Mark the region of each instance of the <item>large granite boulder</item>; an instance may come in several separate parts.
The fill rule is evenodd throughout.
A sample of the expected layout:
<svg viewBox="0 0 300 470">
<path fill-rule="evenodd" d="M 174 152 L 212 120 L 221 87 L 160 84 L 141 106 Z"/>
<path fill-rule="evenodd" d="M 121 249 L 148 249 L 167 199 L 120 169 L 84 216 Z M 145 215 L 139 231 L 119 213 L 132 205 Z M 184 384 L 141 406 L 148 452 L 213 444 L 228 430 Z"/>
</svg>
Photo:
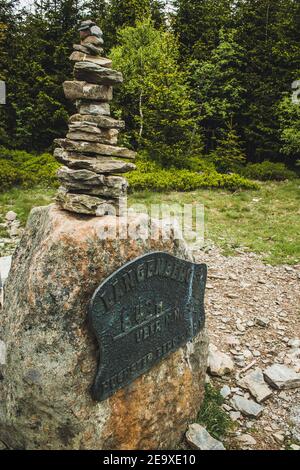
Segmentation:
<svg viewBox="0 0 300 470">
<path fill-rule="evenodd" d="M 90 392 L 97 366 L 97 343 L 88 326 L 87 315 L 88 305 L 95 290 L 103 280 L 125 263 L 147 252 L 164 251 L 186 259 L 190 258 L 183 244 L 175 240 L 172 232 L 169 239 L 117 239 L 99 237 L 100 233 L 122 219 L 109 217 L 96 218 L 70 214 L 53 206 L 33 209 L 19 247 L 13 258 L 12 268 L 6 285 L 4 313 L 0 315 L 0 339 L 6 342 L 7 350 L 7 362 L 1 371 L 4 378 L 0 382 L 0 440 L 12 448 L 24 449 L 168 449 L 177 447 L 187 427 L 196 417 L 203 398 L 207 355 L 207 340 L 204 330 L 189 344 L 179 349 L 132 383 L 102 402 L 93 402 Z M 146 219 L 141 215 L 131 215 L 128 220 L 128 226 L 142 227 Z"/>
</svg>

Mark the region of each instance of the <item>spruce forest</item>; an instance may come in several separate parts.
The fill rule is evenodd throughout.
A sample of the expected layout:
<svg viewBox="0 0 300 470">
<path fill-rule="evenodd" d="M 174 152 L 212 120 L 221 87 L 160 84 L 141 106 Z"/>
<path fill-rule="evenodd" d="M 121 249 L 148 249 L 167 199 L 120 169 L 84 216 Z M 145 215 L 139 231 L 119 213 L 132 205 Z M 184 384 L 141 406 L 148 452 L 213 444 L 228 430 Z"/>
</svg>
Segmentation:
<svg viewBox="0 0 300 470">
<path fill-rule="evenodd" d="M 163 189 L 148 176 L 169 169 L 173 175 L 165 189 L 191 189 L 202 186 L 247 187 L 247 179 L 284 179 L 295 174 L 300 156 L 300 108 L 298 102 L 300 71 L 300 4 L 298 0 L 176 0 L 167 2 L 156 0 L 38 0 L 31 2 L 12 0 L 0 0 L 0 79 L 6 83 L 7 103 L 0 107 L 0 144 L 1 148 L 0 179 L 3 188 L 24 181 L 28 167 L 44 166 L 36 181 L 51 183 L 56 164 L 50 157 L 53 140 L 66 134 L 68 115 L 72 113 L 72 105 L 64 97 L 62 83 L 72 77 L 72 66 L 68 58 L 78 34 L 77 29 L 79 21 L 92 18 L 103 29 L 105 54 L 113 60 L 114 68 L 123 72 L 125 83 L 115 92 L 113 114 L 125 120 L 127 130 L 122 134 L 123 143 L 139 153 L 139 173 L 132 173 L 132 187 Z M 186 186 L 185 170 L 192 173 Z"/>
</svg>

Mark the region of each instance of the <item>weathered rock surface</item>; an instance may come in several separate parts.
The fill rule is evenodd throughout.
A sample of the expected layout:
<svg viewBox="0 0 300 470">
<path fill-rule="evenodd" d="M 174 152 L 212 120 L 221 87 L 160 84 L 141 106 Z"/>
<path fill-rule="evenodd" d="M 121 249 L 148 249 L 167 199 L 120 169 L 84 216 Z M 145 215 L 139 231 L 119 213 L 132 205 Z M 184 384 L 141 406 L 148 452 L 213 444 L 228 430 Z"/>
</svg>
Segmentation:
<svg viewBox="0 0 300 470">
<path fill-rule="evenodd" d="M 122 158 L 135 159 L 135 152 L 123 147 L 113 146 L 98 143 L 77 141 L 73 141 L 66 139 L 57 139 L 54 141 L 59 147 L 75 152 L 84 153 L 98 155 L 118 157 Z"/>
<path fill-rule="evenodd" d="M 98 47 L 91 43 L 87 43 L 81 46 L 88 50 L 90 54 L 94 54 L 96 56 L 100 56 L 102 54 L 103 50 L 101 47 Z"/>
<path fill-rule="evenodd" d="M 114 70 L 110 68 L 101 67 L 100 65 L 86 61 L 76 62 L 74 68 L 74 75 L 77 80 L 81 80 L 90 83 L 98 84 L 103 85 L 117 85 L 123 83 L 123 78 L 122 73 Z"/>
<path fill-rule="evenodd" d="M 69 59 L 70 61 L 75 62 L 85 61 L 95 63 L 103 67 L 107 67 L 108 68 L 112 66 L 112 62 L 111 60 L 107 58 L 94 56 L 77 51 L 75 51 L 70 55 Z"/>
<path fill-rule="evenodd" d="M 73 169 L 84 169 L 92 171 L 96 173 L 103 174 L 108 174 L 123 173 L 131 171 L 137 167 L 132 163 L 125 160 L 126 159 L 119 160 L 115 158 L 103 157 L 86 157 L 82 155 L 66 151 L 60 148 L 54 150 L 54 155 L 59 162 Z"/>
<path fill-rule="evenodd" d="M 234 408 L 235 409 L 239 411 L 244 415 L 250 417 L 255 418 L 259 417 L 262 413 L 263 411 L 263 407 L 252 400 L 249 400 L 239 395 L 234 395 L 231 400 L 231 403 Z"/>
<path fill-rule="evenodd" d="M 69 117 L 69 124 L 78 123 L 78 122 L 83 123 L 92 124 L 96 125 L 100 128 L 107 128 L 124 129 L 125 127 L 125 122 L 121 120 L 117 120 L 109 116 L 99 115 L 98 116 L 94 115 L 86 114 L 88 115 L 80 114 L 76 114 Z"/>
<path fill-rule="evenodd" d="M 62 187 L 60 187 L 56 195 L 56 201 L 61 208 L 67 211 L 85 215 L 100 217 L 107 215 L 120 214 L 120 201 L 111 199 L 84 194 L 78 194 L 70 192 L 66 189 Z"/>
<path fill-rule="evenodd" d="M 211 343 L 209 347 L 209 352 L 208 365 L 211 375 L 222 376 L 229 373 L 233 371 L 234 367 L 234 364 L 231 358 L 226 354 L 220 351 Z"/>
<path fill-rule="evenodd" d="M 296 338 L 291 339 L 288 343 L 288 346 L 291 348 L 300 348 L 300 339 Z"/>
<path fill-rule="evenodd" d="M 226 450 L 222 443 L 214 438 L 207 432 L 205 428 L 196 423 L 190 425 L 186 433 L 186 437 L 187 441 L 192 448 L 199 450 Z"/>
<path fill-rule="evenodd" d="M 228 385 L 224 385 L 220 391 L 221 396 L 225 399 L 229 396 L 230 396 L 231 392 L 231 390 L 229 386 Z"/>
<path fill-rule="evenodd" d="M 85 115 L 105 115 L 109 116 L 110 114 L 110 107 L 109 103 L 94 101 L 76 100 L 76 106 L 80 114 Z"/>
<path fill-rule="evenodd" d="M 103 38 L 98 36 L 88 36 L 81 40 L 81 44 L 84 46 L 86 46 L 88 44 L 92 44 L 95 46 L 100 46 L 104 44 Z"/>
<path fill-rule="evenodd" d="M 195 419 L 202 401 L 207 357 L 207 340 L 204 332 L 198 335 L 191 344 L 178 350 L 132 383 L 103 402 L 93 402 L 89 392 L 97 366 L 97 350 L 96 341 L 88 329 L 87 308 L 92 295 L 100 283 L 123 264 L 147 252 L 164 251 L 185 258 L 189 256 L 181 243 L 171 238 L 167 240 L 100 239 L 98 234 L 117 219 L 109 217 L 97 218 L 87 218 L 61 211 L 53 206 L 33 209 L 19 247 L 14 257 L 6 291 L 5 314 L 0 316 L 0 338 L 7 343 L 7 364 L 3 370 L 4 380 L 0 381 L 1 410 L 0 415 L 0 439 L 11 448 L 42 449 L 164 449 L 176 448 L 183 436 L 188 424 Z M 133 215 L 125 225 L 142 223 L 142 216 Z"/>
<path fill-rule="evenodd" d="M 94 142 L 103 143 L 109 145 L 116 145 L 118 140 L 118 131 L 115 129 L 108 130 L 104 130 L 101 132 L 99 128 L 95 128 L 100 132 L 88 132 L 76 130 L 72 130 L 67 133 L 66 137 L 70 140 L 77 140 L 81 141 Z"/>
<path fill-rule="evenodd" d="M 254 446 L 256 443 L 256 441 L 251 435 L 247 434 L 242 434 L 236 438 L 240 443 L 246 446 Z"/>
<path fill-rule="evenodd" d="M 117 135 L 119 133 L 118 129 L 113 129 L 115 128 L 109 129 L 101 128 L 94 124 L 95 123 L 76 122 L 74 123 L 70 123 L 69 126 L 69 132 L 79 133 L 90 134 L 96 134 L 100 136 L 102 136 L 108 139 L 108 138 L 112 138 Z"/>
<path fill-rule="evenodd" d="M 299 444 L 300 442 L 300 406 L 298 403 L 297 405 L 293 406 L 290 413 L 289 420 L 292 426 L 292 436 Z"/>
<path fill-rule="evenodd" d="M 6 221 L 11 222 L 15 221 L 17 217 L 17 215 L 14 211 L 10 211 L 6 213 L 5 218 Z"/>
<path fill-rule="evenodd" d="M 273 387 L 277 389 L 287 389 L 296 388 L 300 387 L 300 374 L 295 372 L 294 370 L 284 365 L 280 364 L 274 364 L 267 368 L 264 372 L 264 376 L 266 381 Z"/>
<path fill-rule="evenodd" d="M 57 173 L 58 178 L 62 183 L 64 187 L 70 191 L 75 190 L 79 193 L 81 192 L 90 195 L 118 198 L 125 196 L 128 184 L 125 178 L 114 176 L 104 176 L 85 169 L 75 170 L 70 169 L 65 166 L 59 169 Z"/>
<path fill-rule="evenodd" d="M 113 92 L 112 87 L 104 85 L 98 85 L 90 83 L 83 81 L 65 81 L 63 84 L 64 93 L 66 98 L 74 101 L 80 99 L 90 100 L 111 101 L 113 97 Z"/>
<path fill-rule="evenodd" d="M 246 375 L 240 380 L 238 384 L 243 388 L 249 390 L 252 396 L 256 399 L 259 404 L 264 401 L 272 395 L 272 391 L 267 385 L 264 380 L 263 373 L 261 369 L 257 368 Z"/>
<path fill-rule="evenodd" d="M 103 49 L 102 48 L 98 48 L 94 46 L 93 47 L 92 49 L 91 44 L 86 45 L 86 46 L 75 44 L 73 46 L 74 51 L 78 51 L 88 55 L 92 54 L 93 55 L 99 55 L 99 56 L 103 53 Z"/>
</svg>

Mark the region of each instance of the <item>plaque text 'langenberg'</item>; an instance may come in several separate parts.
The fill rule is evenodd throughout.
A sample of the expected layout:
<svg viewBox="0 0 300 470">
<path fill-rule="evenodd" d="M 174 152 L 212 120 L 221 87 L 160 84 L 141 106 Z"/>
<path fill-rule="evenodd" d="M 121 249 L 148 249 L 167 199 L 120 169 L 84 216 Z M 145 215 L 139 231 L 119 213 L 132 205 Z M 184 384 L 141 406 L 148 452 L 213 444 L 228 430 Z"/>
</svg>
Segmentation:
<svg viewBox="0 0 300 470">
<path fill-rule="evenodd" d="M 165 357 L 192 339 L 204 325 L 204 295 L 207 272 L 207 265 L 200 265 L 185 261 L 163 252 L 157 252 L 148 254 L 125 265 L 108 278 L 95 292 L 90 307 L 90 323 L 99 343 L 99 365 L 92 391 L 93 398 L 99 401 L 104 400 L 145 372 Z"/>
</svg>

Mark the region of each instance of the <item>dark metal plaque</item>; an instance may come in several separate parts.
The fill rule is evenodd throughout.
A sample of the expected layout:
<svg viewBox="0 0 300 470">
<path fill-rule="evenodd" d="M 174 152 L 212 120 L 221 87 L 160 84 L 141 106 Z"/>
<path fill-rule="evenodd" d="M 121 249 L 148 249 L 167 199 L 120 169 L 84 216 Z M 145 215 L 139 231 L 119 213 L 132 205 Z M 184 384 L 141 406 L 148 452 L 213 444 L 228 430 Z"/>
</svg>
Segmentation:
<svg viewBox="0 0 300 470">
<path fill-rule="evenodd" d="M 163 252 L 155 252 L 143 256 L 123 266 L 104 281 L 96 291 L 91 301 L 89 315 L 91 325 L 99 344 L 99 366 L 92 389 L 92 397 L 98 401 L 104 400 L 145 372 L 168 355 L 194 338 L 204 325 L 205 320 L 204 307 L 204 296 L 208 266 L 191 263 Z"/>
</svg>

